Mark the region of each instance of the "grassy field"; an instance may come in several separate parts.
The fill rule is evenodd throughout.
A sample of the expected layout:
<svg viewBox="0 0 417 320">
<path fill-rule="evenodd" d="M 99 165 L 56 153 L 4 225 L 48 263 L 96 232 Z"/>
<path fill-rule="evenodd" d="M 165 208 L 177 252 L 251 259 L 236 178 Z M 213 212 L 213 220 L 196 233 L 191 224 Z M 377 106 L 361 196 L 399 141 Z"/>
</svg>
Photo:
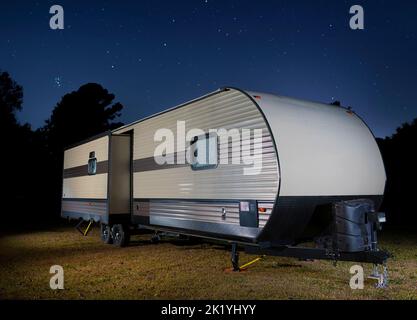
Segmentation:
<svg viewBox="0 0 417 320">
<path fill-rule="evenodd" d="M 393 253 L 395 257 L 389 261 L 390 282 L 388 289 L 375 289 L 373 280 L 366 280 L 364 290 L 351 290 L 349 286 L 349 269 L 354 263 L 338 263 L 337 268 L 327 261 L 302 262 L 295 259 L 267 257 L 244 272 L 234 273 L 226 270 L 230 265 L 230 253 L 221 245 L 167 240 L 157 244 L 151 244 L 148 236 L 134 236 L 132 245 L 122 249 L 102 244 L 99 239 L 98 228 L 94 229 L 87 237 L 83 237 L 72 228 L 60 228 L 56 230 L 3 234 L 0 239 L 0 299 L 417 299 L 417 235 L 400 235 L 389 234 L 381 239 L 381 246 Z M 50 266 L 56 264 L 63 266 L 65 274 L 65 290 L 53 290 L 49 288 Z M 249 261 L 255 257 L 241 253 L 241 264 Z M 372 266 L 364 265 L 366 274 L 369 275 Z"/>
</svg>

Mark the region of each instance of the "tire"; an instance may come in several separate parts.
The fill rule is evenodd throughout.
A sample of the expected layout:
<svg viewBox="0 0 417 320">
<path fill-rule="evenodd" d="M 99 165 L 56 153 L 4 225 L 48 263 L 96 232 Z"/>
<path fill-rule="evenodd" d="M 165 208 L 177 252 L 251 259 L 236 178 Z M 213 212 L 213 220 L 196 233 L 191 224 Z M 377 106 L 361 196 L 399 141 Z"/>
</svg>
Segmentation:
<svg viewBox="0 0 417 320">
<path fill-rule="evenodd" d="M 111 229 L 111 233 L 113 242 L 113 246 L 114 245 L 118 247 L 123 247 L 128 245 L 130 238 L 129 230 L 128 227 L 121 224 L 115 224 Z"/>
<path fill-rule="evenodd" d="M 159 235 L 158 234 L 154 234 L 151 238 L 151 240 L 150 240 L 152 244 L 157 244 L 159 243 L 161 239 Z"/>
<path fill-rule="evenodd" d="M 105 224 L 101 223 L 100 232 L 100 237 L 101 239 L 104 244 L 110 244 L 112 243 L 111 230 L 109 226 Z"/>
</svg>

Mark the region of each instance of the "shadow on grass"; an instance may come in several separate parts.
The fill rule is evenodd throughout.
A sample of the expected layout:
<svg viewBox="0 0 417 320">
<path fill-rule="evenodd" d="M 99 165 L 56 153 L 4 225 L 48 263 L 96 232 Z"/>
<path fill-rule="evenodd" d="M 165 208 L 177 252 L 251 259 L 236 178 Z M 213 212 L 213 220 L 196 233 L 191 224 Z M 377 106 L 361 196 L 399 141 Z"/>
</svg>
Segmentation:
<svg viewBox="0 0 417 320">
<path fill-rule="evenodd" d="M 284 263 L 275 263 L 271 266 L 274 268 L 301 268 L 304 266 L 300 264 Z"/>
</svg>

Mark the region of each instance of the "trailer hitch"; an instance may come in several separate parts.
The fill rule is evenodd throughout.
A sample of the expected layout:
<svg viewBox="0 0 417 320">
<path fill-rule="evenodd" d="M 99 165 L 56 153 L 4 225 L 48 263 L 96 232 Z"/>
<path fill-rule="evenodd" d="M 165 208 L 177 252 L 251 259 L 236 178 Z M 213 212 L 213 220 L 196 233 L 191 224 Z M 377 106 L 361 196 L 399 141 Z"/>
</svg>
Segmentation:
<svg viewBox="0 0 417 320">
<path fill-rule="evenodd" d="M 379 289 L 384 289 L 388 287 L 388 279 L 389 281 L 388 274 L 388 268 L 386 263 L 381 264 L 383 265 L 375 264 L 373 266 L 372 272 L 368 277 L 368 279 L 372 279 L 377 280 L 375 287 Z M 382 271 L 380 271 L 380 267 L 382 267 Z"/>
</svg>

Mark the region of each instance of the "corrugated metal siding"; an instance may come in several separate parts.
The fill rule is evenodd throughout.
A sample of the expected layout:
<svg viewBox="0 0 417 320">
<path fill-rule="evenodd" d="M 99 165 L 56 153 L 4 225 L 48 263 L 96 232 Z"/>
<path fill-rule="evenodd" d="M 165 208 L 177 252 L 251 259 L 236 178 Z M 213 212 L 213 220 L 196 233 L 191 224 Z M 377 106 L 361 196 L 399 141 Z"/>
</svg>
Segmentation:
<svg viewBox="0 0 417 320">
<path fill-rule="evenodd" d="M 179 108 L 143 121 L 123 129 L 125 131 L 134 129 L 134 160 L 153 157 L 155 149 L 161 142 L 154 142 L 154 136 L 157 130 L 163 128 L 170 129 L 176 136 L 177 130 L 177 121 L 185 121 L 185 132 L 195 127 L 208 133 L 208 129 L 262 129 L 263 137 L 262 153 L 263 159 L 262 172 L 258 175 L 244 175 L 243 170 L 248 165 L 240 164 L 219 164 L 216 169 L 193 171 L 190 166 L 172 166 L 164 169 L 139 172 L 134 173 L 134 199 L 215 199 L 220 201 L 209 208 L 201 204 L 179 203 L 181 213 L 167 206 L 158 207 L 152 214 L 207 221 L 218 219 L 217 212 L 222 206 L 221 200 L 242 200 L 247 199 L 275 202 L 278 190 L 278 167 L 277 158 L 270 133 L 261 113 L 251 100 L 244 94 L 234 89 L 227 91 L 223 91 Z M 222 143 L 219 138 L 219 156 L 222 160 L 227 154 L 231 157 L 233 153 L 231 139 L 226 143 Z M 242 145 L 250 144 L 253 153 L 254 142 L 253 131 L 249 139 L 241 141 Z M 236 216 L 228 217 L 227 223 L 239 224 L 238 210 Z M 175 152 L 184 152 L 184 149 L 176 149 Z M 221 154 L 225 149 L 229 151 L 225 155 Z M 265 225 L 262 219 L 259 224 Z"/>
<path fill-rule="evenodd" d="M 93 201 L 95 200 L 87 201 L 66 200 L 62 200 L 62 212 L 65 213 L 74 213 L 87 214 L 102 215 L 106 215 L 107 211 L 107 202 L 101 201 Z"/>
<path fill-rule="evenodd" d="M 155 132 L 159 129 L 164 128 L 171 130 L 176 136 L 177 130 L 177 121 L 185 121 L 186 131 L 193 128 L 197 128 L 206 131 L 210 129 L 218 129 L 223 128 L 228 130 L 234 128 L 259 129 L 263 129 L 265 134 L 269 136 L 268 130 L 261 114 L 251 100 L 241 93 L 237 91 L 229 91 L 216 94 L 205 99 L 141 122 L 133 126 L 134 130 L 134 159 L 153 157 L 155 149 L 160 143 L 154 141 Z M 177 152 L 185 151 L 179 149 L 178 148 Z"/>
<path fill-rule="evenodd" d="M 93 140 L 81 145 L 72 148 L 65 151 L 64 156 L 64 172 L 70 172 L 82 167 L 84 175 L 79 174 L 72 177 L 64 174 L 63 185 L 63 198 L 79 198 L 83 199 L 87 198 L 102 199 L 107 199 L 107 193 L 108 161 L 109 139 L 108 135 L 103 137 Z M 94 151 L 98 162 L 97 173 L 98 174 L 89 176 L 87 173 L 87 166 L 90 152 Z"/>
<path fill-rule="evenodd" d="M 64 152 L 64 169 L 67 169 L 80 166 L 86 165 L 88 162 L 90 152 L 94 151 L 98 162 L 107 161 L 108 159 L 108 152 L 109 140 L 108 136 L 105 136 L 86 143 L 69 149 Z"/>
<path fill-rule="evenodd" d="M 107 199 L 107 187 L 108 173 L 79 177 L 71 178 L 67 178 L 63 180 L 63 198 L 84 198 L 91 199 L 89 198 L 100 199 Z"/>
<path fill-rule="evenodd" d="M 238 203 L 219 202 L 205 203 L 198 201 L 194 202 L 190 201 L 162 201 L 152 200 L 150 203 L 150 215 L 161 217 L 167 217 L 177 219 L 193 220 L 211 222 L 216 222 L 232 224 L 239 224 L 239 207 Z M 223 208 L 226 212 L 223 218 Z"/>
<path fill-rule="evenodd" d="M 271 216 L 274 203 L 275 202 L 258 202 L 258 207 L 259 223 L 259 227 L 262 228 L 264 227 L 270 217 Z M 261 212 L 260 213 L 259 208 L 265 208 L 266 210 L 266 212 Z"/>
</svg>

